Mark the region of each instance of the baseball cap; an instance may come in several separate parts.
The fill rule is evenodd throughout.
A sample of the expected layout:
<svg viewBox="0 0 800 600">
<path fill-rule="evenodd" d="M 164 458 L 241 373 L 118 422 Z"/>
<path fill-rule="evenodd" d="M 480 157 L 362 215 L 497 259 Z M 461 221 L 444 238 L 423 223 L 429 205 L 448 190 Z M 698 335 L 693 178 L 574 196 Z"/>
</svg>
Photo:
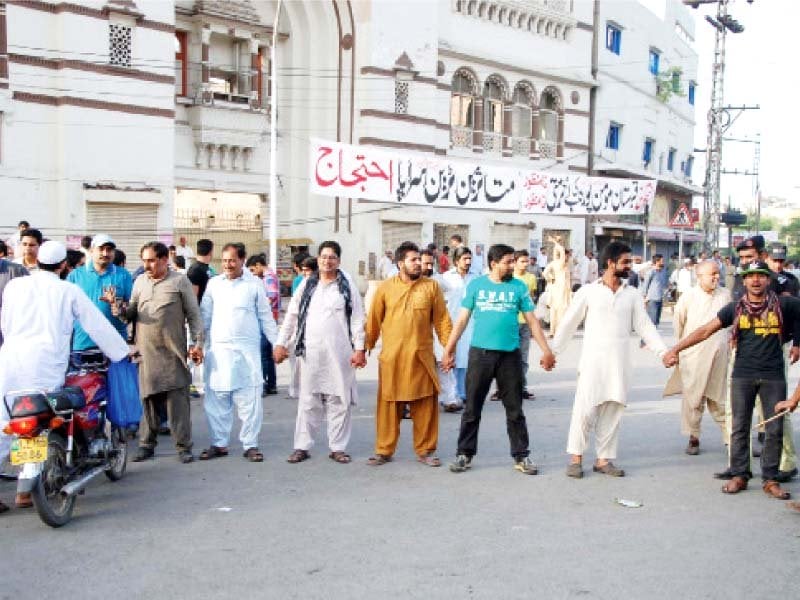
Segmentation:
<svg viewBox="0 0 800 600">
<path fill-rule="evenodd" d="M 37 257 L 38 262 L 48 265 L 56 265 L 65 260 L 67 255 L 66 248 L 62 243 L 50 240 L 45 242 L 40 246 Z"/>
<path fill-rule="evenodd" d="M 106 234 L 97 234 L 92 238 L 91 247 L 96 247 L 98 248 L 104 246 L 109 245 L 116 248 L 116 244 L 114 240 L 110 236 Z"/>
<path fill-rule="evenodd" d="M 760 235 L 756 235 L 746 239 L 739 244 L 736 248 L 737 252 L 738 251 L 750 248 L 754 248 L 759 251 L 763 250 L 765 246 L 765 242 L 764 237 Z"/>
<path fill-rule="evenodd" d="M 743 277 L 750 274 L 758 273 L 763 274 L 768 276 L 772 274 L 767 264 L 763 261 L 759 260 L 756 260 L 742 265 L 741 274 Z"/>
<path fill-rule="evenodd" d="M 780 245 L 776 245 L 778 246 L 773 246 L 770 250 L 770 258 L 777 260 L 786 260 L 787 256 L 787 250 L 786 246 Z"/>
</svg>

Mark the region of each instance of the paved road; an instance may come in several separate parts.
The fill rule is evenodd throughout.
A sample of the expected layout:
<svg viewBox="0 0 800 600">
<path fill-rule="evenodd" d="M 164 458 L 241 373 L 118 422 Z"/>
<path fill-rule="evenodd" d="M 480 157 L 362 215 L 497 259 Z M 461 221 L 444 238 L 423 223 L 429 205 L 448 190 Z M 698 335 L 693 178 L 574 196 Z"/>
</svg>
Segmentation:
<svg viewBox="0 0 800 600">
<path fill-rule="evenodd" d="M 800 517 L 762 494 L 758 486 L 736 497 L 724 497 L 710 474 L 725 465 L 720 436 L 707 416 L 701 456 L 684 455 L 685 439 L 679 434 L 679 400 L 660 398 L 667 373 L 652 354 L 637 351 L 634 391 L 623 422 L 619 461 L 629 475 L 619 480 L 591 474 L 578 482 L 564 477 L 566 438 L 580 343 L 575 341 L 553 374 L 532 373 L 538 400 L 526 404 L 534 457 L 542 473 L 533 478 L 512 471 L 501 405 L 489 402 L 483 419 L 479 453 L 472 471 L 458 475 L 416 464 L 410 444 L 410 423 L 404 423 L 396 461 L 380 468 L 365 466 L 374 438 L 375 359 L 361 375 L 361 405 L 356 409 L 352 447 L 355 463 L 341 466 L 327 459 L 325 445 L 316 447 L 311 460 L 296 466 L 285 462 L 292 445 L 295 403 L 283 394 L 268 398 L 262 445 L 267 460 L 261 465 L 248 464 L 238 454 L 208 463 L 179 464 L 169 443 L 161 443 L 156 461 L 129 465 L 128 475 L 117 484 L 97 480 L 79 500 L 73 523 L 57 531 L 42 524 L 34 512 L 15 510 L 0 517 L 0 598 L 67 595 L 91 598 L 326 598 L 741 598 L 778 593 L 790 598 L 798 594 L 794 570 L 800 555 Z M 440 455 L 449 460 L 455 448 L 459 416 L 441 415 Z M 194 404 L 196 451 L 209 442 L 200 402 Z M 643 508 L 625 508 L 613 502 L 616 497 L 643 501 Z M 0 497 L 7 501 L 13 495 L 13 485 L 0 482 Z M 284 393 L 289 367 L 280 366 L 279 382 Z M 792 369 L 792 386 L 800 373 Z M 800 495 L 800 484 L 788 486 Z"/>
</svg>

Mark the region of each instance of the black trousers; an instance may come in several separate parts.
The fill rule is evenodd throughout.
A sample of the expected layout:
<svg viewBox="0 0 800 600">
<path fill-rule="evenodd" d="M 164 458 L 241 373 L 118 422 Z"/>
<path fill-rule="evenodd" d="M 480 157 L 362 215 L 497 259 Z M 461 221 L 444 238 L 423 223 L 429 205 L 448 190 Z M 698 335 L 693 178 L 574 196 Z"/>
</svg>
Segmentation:
<svg viewBox="0 0 800 600">
<path fill-rule="evenodd" d="M 775 414 L 774 409 L 775 405 L 786 398 L 787 384 L 785 379 L 765 379 L 731 378 L 731 399 L 732 421 L 730 460 L 730 468 L 733 475 L 750 479 L 752 475 L 750 468 L 750 431 L 756 396 L 760 395 L 764 417 L 769 418 Z M 778 474 L 782 449 L 784 421 L 782 417 L 765 425 L 765 439 L 761 456 L 762 480 L 775 480 Z"/>
<path fill-rule="evenodd" d="M 529 439 L 526 421 L 522 406 L 522 391 L 524 376 L 522 371 L 520 350 L 500 351 L 471 347 L 469 353 L 466 381 L 466 396 L 465 409 L 462 414 L 457 453 L 472 457 L 477 453 L 477 442 L 482 410 L 493 379 L 497 381 L 498 393 L 505 409 L 511 456 L 518 460 L 529 455 Z"/>
</svg>

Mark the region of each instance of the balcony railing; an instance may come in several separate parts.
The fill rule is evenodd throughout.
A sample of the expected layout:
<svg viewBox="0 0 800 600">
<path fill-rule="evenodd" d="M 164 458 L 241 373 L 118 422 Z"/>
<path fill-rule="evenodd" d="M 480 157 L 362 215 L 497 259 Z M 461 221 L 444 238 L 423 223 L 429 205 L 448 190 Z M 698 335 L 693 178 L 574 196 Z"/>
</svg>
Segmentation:
<svg viewBox="0 0 800 600">
<path fill-rule="evenodd" d="M 451 143 L 453 148 L 463 148 L 472 149 L 472 144 L 473 130 L 471 128 L 460 126 L 451 126 Z"/>
<path fill-rule="evenodd" d="M 491 132 L 483 132 L 483 148 L 485 153 L 500 153 L 502 150 L 502 134 Z"/>
<path fill-rule="evenodd" d="M 530 155 L 531 147 L 531 141 L 529 137 L 512 137 L 512 152 L 514 156 L 520 156 L 527 157 Z"/>
<path fill-rule="evenodd" d="M 539 140 L 537 144 L 539 149 L 540 158 L 555 159 L 557 154 L 557 143 L 552 141 L 544 140 Z"/>
</svg>

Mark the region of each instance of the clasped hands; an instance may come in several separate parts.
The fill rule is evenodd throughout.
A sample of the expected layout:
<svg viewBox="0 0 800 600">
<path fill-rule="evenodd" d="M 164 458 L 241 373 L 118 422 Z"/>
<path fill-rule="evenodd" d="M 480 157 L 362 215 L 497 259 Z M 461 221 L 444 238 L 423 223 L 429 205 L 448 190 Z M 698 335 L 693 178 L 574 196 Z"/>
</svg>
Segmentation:
<svg viewBox="0 0 800 600">
<path fill-rule="evenodd" d="M 455 368 L 455 358 L 454 353 L 445 349 L 440 362 L 441 368 L 444 372 L 448 372 Z M 556 359 L 552 351 L 548 351 L 543 354 L 539 362 L 540 366 L 546 371 L 550 371 L 556 366 Z"/>
<path fill-rule="evenodd" d="M 364 368 L 367 363 L 365 350 L 355 350 L 352 354 L 350 360 L 350 365 L 354 368 Z M 284 346 L 280 345 L 275 345 L 273 352 L 273 359 L 276 364 L 281 364 L 289 355 L 288 349 Z"/>
</svg>

